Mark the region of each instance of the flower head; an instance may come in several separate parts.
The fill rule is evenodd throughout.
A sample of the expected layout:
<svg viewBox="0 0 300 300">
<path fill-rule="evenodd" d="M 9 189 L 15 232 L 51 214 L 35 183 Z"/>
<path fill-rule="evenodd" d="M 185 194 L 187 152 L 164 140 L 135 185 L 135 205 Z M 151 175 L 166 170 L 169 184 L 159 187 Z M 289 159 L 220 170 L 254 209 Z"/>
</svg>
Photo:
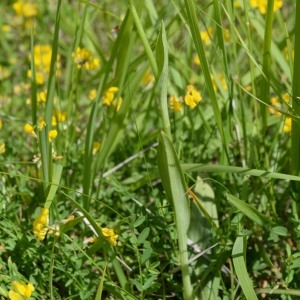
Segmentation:
<svg viewBox="0 0 300 300">
<path fill-rule="evenodd" d="M 57 136 L 57 130 L 50 130 L 48 133 L 49 142 L 52 142 L 54 138 L 55 139 Z"/>
<path fill-rule="evenodd" d="M 99 68 L 100 64 L 100 59 L 98 58 L 93 57 L 93 56 L 92 52 L 87 49 L 83 48 L 77 47 L 75 51 L 75 52 L 72 53 L 73 60 L 74 62 L 77 66 L 77 68 L 83 68 L 87 70 L 94 70 Z"/>
<path fill-rule="evenodd" d="M 208 27 L 207 30 L 204 30 L 200 32 L 200 35 L 202 40 L 205 45 L 210 45 L 211 43 L 211 37 L 213 32 L 213 28 L 212 27 Z"/>
<path fill-rule="evenodd" d="M 250 5 L 255 8 L 258 8 L 261 14 L 265 14 L 267 9 L 267 0 L 250 0 Z M 274 0 L 274 4 L 273 9 L 274 12 L 281 8 L 283 4 L 283 1 L 281 0 Z"/>
<path fill-rule="evenodd" d="M 38 12 L 38 10 L 37 6 L 29 1 L 24 1 L 20 0 L 14 3 L 13 4 L 13 8 L 17 16 L 28 18 L 36 16 Z"/>
<path fill-rule="evenodd" d="M 31 124 L 26 123 L 24 127 L 24 131 L 28 134 L 34 136 L 32 137 L 38 138 L 34 130 L 35 126 L 29 125 Z"/>
<path fill-rule="evenodd" d="M 186 94 L 184 98 L 185 104 L 189 106 L 192 110 L 202 99 L 202 97 L 200 93 L 195 89 L 193 85 L 188 85 L 187 88 Z"/>
<path fill-rule="evenodd" d="M 171 109 L 175 112 L 180 112 L 182 108 L 182 104 L 180 100 L 176 97 L 175 96 L 171 96 L 170 99 L 170 105 Z"/>
<path fill-rule="evenodd" d="M 35 290 L 33 285 L 32 283 L 26 284 L 21 282 L 15 281 L 13 281 L 12 284 L 13 288 L 19 293 L 17 294 L 24 296 L 26 298 L 32 297 L 31 296 L 32 292 Z M 9 295 L 11 299 L 21 299 L 20 297 L 18 298 L 11 298 L 11 296 Z M 16 296 L 14 291 L 12 291 L 14 295 L 15 296 Z"/>
<path fill-rule="evenodd" d="M 123 99 L 121 97 L 117 98 L 115 98 L 116 93 L 120 90 L 118 89 L 120 88 L 112 86 L 105 91 L 103 99 L 103 103 L 108 106 L 112 106 L 116 107 L 116 111 L 120 111 L 119 110 L 122 104 Z"/>
<path fill-rule="evenodd" d="M 114 230 L 109 228 L 102 228 L 102 233 L 103 235 L 106 239 L 111 245 L 115 246 L 117 245 L 117 241 L 118 235 L 114 233 Z"/>
<path fill-rule="evenodd" d="M 38 241 L 40 241 L 44 240 L 48 230 L 49 220 L 49 209 L 45 208 L 42 208 L 41 213 L 35 220 L 33 223 L 33 231 L 34 233 L 37 237 Z"/>
<path fill-rule="evenodd" d="M 286 117 L 285 119 L 283 128 L 283 132 L 288 133 L 292 132 L 291 131 L 292 124 L 292 120 L 291 117 Z"/>
</svg>

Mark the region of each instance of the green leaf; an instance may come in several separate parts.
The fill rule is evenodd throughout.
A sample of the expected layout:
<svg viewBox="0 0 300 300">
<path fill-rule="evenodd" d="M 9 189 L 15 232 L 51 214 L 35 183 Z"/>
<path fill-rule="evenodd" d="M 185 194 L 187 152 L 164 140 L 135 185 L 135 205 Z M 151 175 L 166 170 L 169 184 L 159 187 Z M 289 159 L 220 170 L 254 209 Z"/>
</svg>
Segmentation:
<svg viewBox="0 0 300 300">
<path fill-rule="evenodd" d="M 144 243 L 148 236 L 150 232 L 150 228 L 148 227 L 146 228 L 142 231 L 138 237 L 137 242 L 140 244 Z"/>
<path fill-rule="evenodd" d="M 232 257 L 235 270 L 237 276 L 242 289 L 245 296 L 247 300 L 253 300 L 258 299 L 255 292 L 253 288 L 252 282 L 249 276 L 247 271 L 245 259 L 246 245 L 246 237 L 244 236 L 238 236 L 234 244 L 232 251 Z"/>
<path fill-rule="evenodd" d="M 159 140 L 158 152 L 157 154 L 159 171 L 163 186 L 168 200 L 173 204 L 175 216 L 175 220 L 178 238 L 180 263 L 182 274 L 183 286 L 185 299 L 193 299 L 193 292 L 188 267 L 187 237 L 187 234 L 190 222 L 190 209 L 189 200 L 187 196 L 187 189 L 185 181 L 178 158 L 172 143 L 165 133 L 161 132 Z"/>
<path fill-rule="evenodd" d="M 230 194 L 226 193 L 226 197 L 228 201 L 238 209 L 245 215 L 257 224 L 263 227 L 267 225 L 265 224 L 271 224 L 271 221 L 264 215 L 248 204 L 244 202 Z"/>
</svg>

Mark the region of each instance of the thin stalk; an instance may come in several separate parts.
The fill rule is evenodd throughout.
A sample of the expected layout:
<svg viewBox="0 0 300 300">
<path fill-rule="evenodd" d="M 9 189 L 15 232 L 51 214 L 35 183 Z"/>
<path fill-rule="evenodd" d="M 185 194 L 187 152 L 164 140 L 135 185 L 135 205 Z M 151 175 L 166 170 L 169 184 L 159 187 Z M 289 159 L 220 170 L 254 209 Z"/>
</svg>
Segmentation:
<svg viewBox="0 0 300 300">
<path fill-rule="evenodd" d="M 300 2 L 296 0 L 296 12 L 295 29 L 294 31 L 295 35 L 294 58 L 293 76 L 292 89 L 292 98 L 293 100 L 292 105 L 293 111 L 295 115 L 300 115 L 300 84 L 299 86 L 300 78 L 300 67 L 299 69 L 300 61 Z M 300 132 L 300 125 L 298 121 L 292 118 L 292 126 L 291 137 L 292 141 L 291 156 L 291 172 L 295 175 L 299 175 L 300 171 L 300 138 L 299 140 Z M 298 183 L 297 187 L 296 192 L 299 192 L 300 185 Z"/>
</svg>

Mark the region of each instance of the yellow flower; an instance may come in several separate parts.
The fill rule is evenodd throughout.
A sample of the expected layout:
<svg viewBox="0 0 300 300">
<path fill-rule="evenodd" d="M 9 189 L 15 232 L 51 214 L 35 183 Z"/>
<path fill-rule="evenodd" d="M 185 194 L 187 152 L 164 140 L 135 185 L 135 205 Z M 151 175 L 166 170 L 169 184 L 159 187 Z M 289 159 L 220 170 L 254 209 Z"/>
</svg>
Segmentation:
<svg viewBox="0 0 300 300">
<path fill-rule="evenodd" d="M 22 300 L 20 295 L 16 292 L 12 290 L 10 290 L 8 294 L 10 300 Z"/>
<path fill-rule="evenodd" d="M 260 12 L 260 13 L 264 14 L 266 13 L 267 5 L 267 0 L 250 0 L 250 5 L 255 8 L 258 8 Z M 282 0 L 274 0 L 274 4 L 273 9 L 274 12 L 281 8 L 283 4 Z"/>
<path fill-rule="evenodd" d="M 281 108 L 281 106 L 279 102 L 278 96 L 273 96 L 275 97 L 271 97 L 270 102 L 270 103 L 272 106 L 273 107 L 269 107 L 269 112 L 274 115 L 279 117 L 280 115 L 281 117 L 281 113 L 277 110 Z"/>
<path fill-rule="evenodd" d="M 28 18 L 36 16 L 38 14 L 38 10 L 37 6 L 29 1 L 25 1 L 25 4 L 24 1 L 20 0 L 21 1 L 18 1 L 13 4 L 13 8 L 17 16 L 20 16 Z"/>
<path fill-rule="evenodd" d="M 117 100 L 115 97 L 115 94 L 119 91 L 118 87 L 114 87 L 114 86 L 107 89 L 104 94 L 103 100 L 103 104 L 107 105 L 108 106 L 112 106 L 116 107 L 116 111 L 120 111 L 119 110 L 122 104 L 123 99 L 120 96 Z"/>
<path fill-rule="evenodd" d="M 5 144 L 3 141 L 1 144 L 0 142 L 0 154 L 1 154 L 5 153 L 6 149 Z"/>
<path fill-rule="evenodd" d="M 111 245 L 115 246 L 117 245 L 117 241 L 118 235 L 114 233 L 114 230 L 109 228 L 102 228 L 102 233 L 103 235 L 106 239 Z"/>
<path fill-rule="evenodd" d="M 93 154 L 97 154 L 96 153 L 100 148 L 101 147 L 101 143 L 97 141 L 94 141 L 93 143 L 92 152 Z"/>
<path fill-rule="evenodd" d="M 288 133 L 292 132 L 291 131 L 292 124 L 292 120 L 291 117 L 286 117 L 285 120 L 283 128 L 283 132 Z"/>
<path fill-rule="evenodd" d="M 32 283 L 26 284 L 21 282 L 15 281 L 14 282 L 13 280 L 12 285 L 14 288 L 18 293 L 26 298 L 32 297 L 31 296 L 32 292 L 35 290 L 33 285 Z"/>
<path fill-rule="evenodd" d="M 37 102 L 40 103 L 46 103 L 47 95 L 47 91 L 45 90 L 43 91 L 42 91 L 38 93 L 37 94 Z"/>
<path fill-rule="evenodd" d="M 49 209 L 45 208 L 42 208 L 41 213 L 35 220 L 33 223 L 33 231 L 34 233 L 37 237 L 38 241 L 43 241 L 47 233 L 49 221 Z"/>
<path fill-rule="evenodd" d="M 38 127 L 39 131 L 43 131 L 42 130 L 46 125 L 46 123 L 44 119 L 43 118 L 39 118 L 39 123 Z"/>
<path fill-rule="evenodd" d="M 151 71 L 149 70 L 147 70 L 143 76 L 142 78 L 142 82 L 144 86 L 148 86 L 152 85 L 154 81 L 154 77 Z"/>
<path fill-rule="evenodd" d="M 26 125 L 25 123 L 24 130 L 27 134 L 31 135 L 36 138 L 38 138 L 34 130 L 34 126 L 31 125 L 27 123 Z"/>
<path fill-rule="evenodd" d="M 221 85 L 224 90 L 227 90 L 227 84 L 225 79 L 222 73 L 218 73 L 217 75 L 219 82 L 220 80 Z M 209 75 L 211 76 L 213 87 L 216 92 L 217 89 L 217 83 L 215 79 L 213 74 Z"/>
<path fill-rule="evenodd" d="M 57 136 L 57 130 L 50 130 L 48 133 L 49 142 L 52 142 L 54 138 L 55 139 Z"/>
<path fill-rule="evenodd" d="M 36 76 L 35 80 L 38 85 L 42 85 L 45 81 L 49 74 L 50 70 L 52 53 L 52 49 L 50 45 L 38 44 L 40 45 L 35 45 L 33 50 L 35 69 L 36 67 Z M 33 71 L 29 70 L 27 72 L 27 76 L 30 77 L 32 76 L 32 72 Z M 58 54 L 57 58 L 58 60 L 58 63 L 60 58 Z M 31 55 L 29 59 L 32 59 Z M 58 65 L 58 70 L 59 68 L 59 64 Z M 59 71 L 57 71 L 58 75 Z"/>
<path fill-rule="evenodd" d="M 170 105 L 171 109 L 175 112 L 180 112 L 182 108 L 182 105 L 180 101 L 177 97 L 173 96 L 171 96 L 170 99 Z"/>
<path fill-rule="evenodd" d="M 202 40 L 205 45 L 210 45 L 211 43 L 211 37 L 213 32 L 213 28 L 212 27 L 208 27 L 207 30 L 201 31 L 200 34 Z"/>
<path fill-rule="evenodd" d="M 188 85 L 186 94 L 184 98 L 185 104 L 189 106 L 192 110 L 202 99 L 202 97 L 200 93 L 195 89 L 193 85 Z"/>
<path fill-rule="evenodd" d="M 193 58 L 193 63 L 198 66 L 201 64 L 200 59 L 198 55 L 195 55 Z"/>
<path fill-rule="evenodd" d="M 83 68 L 89 70 L 94 70 L 99 68 L 100 64 L 100 59 L 98 58 L 94 58 L 92 52 L 87 49 L 83 48 L 77 47 L 75 51 L 75 52 L 72 53 L 73 60 L 74 62 L 77 66 L 77 68 Z"/>
<path fill-rule="evenodd" d="M 88 96 L 89 100 L 93 101 L 94 100 L 95 100 L 97 94 L 97 90 L 95 89 L 93 89 L 89 91 Z"/>
<path fill-rule="evenodd" d="M 67 117 L 67 114 L 64 112 L 59 111 L 61 110 L 55 109 L 53 113 L 51 122 L 52 126 L 57 126 L 58 123 L 62 123 L 62 122 L 66 121 Z"/>
</svg>

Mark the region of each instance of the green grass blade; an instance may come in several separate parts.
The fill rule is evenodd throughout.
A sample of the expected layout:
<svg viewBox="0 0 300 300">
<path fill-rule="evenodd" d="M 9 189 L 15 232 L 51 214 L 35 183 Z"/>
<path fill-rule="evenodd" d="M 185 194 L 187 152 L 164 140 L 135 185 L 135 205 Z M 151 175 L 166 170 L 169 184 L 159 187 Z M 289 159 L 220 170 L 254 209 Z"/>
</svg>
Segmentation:
<svg viewBox="0 0 300 300">
<path fill-rule="evenodd" d="M 246 237 L 242 236 L 238 236 L 234 244 L 232 251 L 232 257 L 235 270 L 237 276 L 240 284 L 242 288 L 244 294 L 247 300 L 253 300 L 258 299 L 254 290 L 252 282 L 249 276 L 247 271 L 245 258 L 246 246 Z"/>
<path fill-rule="evenodd" d="M 173 145 L 167 135 L 162 132 L 160 135 L 158 151 L 157 158 L 158 156 L 158 166 L 161 178 L 166 194 L 168 200 L 173 204 L 174 208 L 179 247 L 180 263 L 182 274 L 184 297 L 187 300 L 193 300 L 193 291 L 190 278 L 188 266 L 187 236 L 190 220 L 190 209 L 189 200 L 187 196 L 187 189 L 183 174 Z"/>
<path fill-rule="evenodd" d="M 233 173 L 245 176 L 249 176 L 247 175 L 253 176 L 264 177 L 272 179 L 278 179 L 296 181 L 300 181 L 300 176 L 296 176 L 287 174 L 280 173 L 267 171 L 266 170 L 252 169 L 242 167 L 232 166 L 217 165 L 213 164 L 214 165 L 192 164 L 181 164 L 183 171 L 192 172 L 196 171 L 199 172 L 224 173 Z"/>
<path fill-rule="evenodd" d="M 211 103 L 213 109 L 218 130 L 220 134 L 224 147 L 226 154 L 228 149 L 222 122 L 222 118 L 220 112 L 216 95 L 210 74 L 209 66 L 208 62 L 206 58 L 205 52 L 202 40 L 200 36 L 200 32 L 197 19 L 194 5 L 194 1 L 190 0 L 185 0 L 185 4 L 187 12 L 187 18 L 192 36 L 196 49 L 198 55 L 201 63 L 201 66 L 205 80 L 206 87 L 207 87 Z"/>
<path fill-rule="evenodd" d="M 300 5 L 299 1 L 296 1 L 296 12 L 295 29 L 294 33 L 295 33 L 294 61 L 293 74 L 293 79 L 292 86 L 293 90 L 292 92 L 293 100 L 292 104 L 293 110 L 296 115 L 300 115 L 300 67 L 299 69 L 300 61 Z M 291 158 L 291 170 L 293 175 L 299 175 L 300 171 L 300 138 L 299 140 L 300 132 L 300 124 L 296 120 L 292 119 L 292 130 L 291 135 L 292 139 Z M 299 184 L 297 187 L 297 192 L 299 195 Z"/>
<path fill-rule="evenodd" d="M 245 215 L 249 218 L 254 222 L 259 225 L 263 227 L 267 225 L 267 224 L 271 224 L 271 221 L 264 215 L 248 204 L 244 202 L 230 194 L 226 193 L 226 197 L 229 202 L 233 205 Z"/>
<path fill-rule="evenodd" d="M 163 21 L 161 25 L 161 30 L 159 36 L 157 44 L 156 53 L 156 58 L 158 69 L 158 78 L 157 89 L 160 90 L 160 99 L 159 99 L 162 117 L 163 129 L 167 136 L 171 139 L 171 135 L 170 124 L 168 109 L 167 93 L 168 75 L 168 50 L 166 34 L 165 29 Z"/>
<path fill-rule="evenodd" d="M 266 23 L 265 28 L 264 36 L 263 59 L 263 68 L 262 68 L 264 76 L 262 83 L 261 100 L 266 103 L 269 103 L 270 91 L 270 84 L 271 50 L 272 33 L 273 17 L 273 12 L 274 0 L 268 0 L 267 5 Z M 268 113 L 267 108 L 263 103 L 261 109 L 263 121 L 263 133 L 265 132 L 267 124 L 267 117 Z"/>
<path fill-rule="evenodd" d="M 145 52 L 149 60 L 154 76 L 157 77 L 158 71 L 157 66 L 154 55 L 151 48 L 144 31 L 143 26 L 141 23 L 139 16 L 135 7 L 134 2 L 133 0 L 129 0 L 129 6 L 136 28 L 145 50 Z"/>
<path fill-rule="evenodd" d="M 63 168 L 63 166 L 58 164 L 53 164 L 53 169 L 52 182 L 50 186 L 49 193 L 48 193 L 44 207 L 47 208 L 49 208 L 50 207 L 55 196 L 58 188 L 59 187 L 59 183 L 60 181 Z"/>
</svg>

